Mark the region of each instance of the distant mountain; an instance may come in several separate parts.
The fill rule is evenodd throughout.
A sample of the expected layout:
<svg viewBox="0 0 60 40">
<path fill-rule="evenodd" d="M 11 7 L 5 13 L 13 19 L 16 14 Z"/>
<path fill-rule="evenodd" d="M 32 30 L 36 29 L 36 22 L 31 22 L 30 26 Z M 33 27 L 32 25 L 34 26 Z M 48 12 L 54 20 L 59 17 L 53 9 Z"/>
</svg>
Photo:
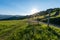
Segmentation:
<svg viewBox="0 0 60 40">
<path fill-rule="evenodd" d="M 26 16 L 14 15 L 0 15 L 0 20 L 17 20 L 26 18 Z"/>
<path fill-rule="evenodd" d="M 0 15 L 0 20 L 3 19 L 12 17 L 12 15 Z"/>
<path fill-rule="evenodd" d="M 24 19 L 26 17 L 24 16 L 13 16 L 8 18 L 2 19 L 5 20 L 15 20 Z"/>
</svg>

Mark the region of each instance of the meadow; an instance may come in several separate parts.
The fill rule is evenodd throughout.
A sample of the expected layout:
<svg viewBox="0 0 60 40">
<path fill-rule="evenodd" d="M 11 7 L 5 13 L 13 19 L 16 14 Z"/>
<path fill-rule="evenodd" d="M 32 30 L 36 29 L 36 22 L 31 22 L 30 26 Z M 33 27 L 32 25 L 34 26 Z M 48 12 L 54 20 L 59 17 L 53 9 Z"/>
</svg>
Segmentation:
<svg viewBox="0 0 60 40">
<path fill-rule="evenodd" d="M 52 26 L 48 27 L 47 26 L 47 25 L 42 23 L 38 25 L 39 24 L 33 24 L 35 25 L 31 24 L 29 25 L 27 21 L 25 20 L 8 20 L 10 21 L 7 20 L 5 21 L 0 21 L 0 40 L 60 40 L 60 28 Z"/>
</svg>

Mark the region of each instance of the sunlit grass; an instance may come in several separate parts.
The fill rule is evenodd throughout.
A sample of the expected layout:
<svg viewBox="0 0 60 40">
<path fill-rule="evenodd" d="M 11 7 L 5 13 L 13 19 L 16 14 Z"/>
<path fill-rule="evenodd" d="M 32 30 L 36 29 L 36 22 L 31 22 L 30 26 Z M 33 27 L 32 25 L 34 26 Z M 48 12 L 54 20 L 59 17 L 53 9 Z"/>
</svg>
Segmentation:
<svg viewBox="0 0 60 40">
<path fill-rule="evenodd" d="M 60 28 L 52 26 L 51 24 L 50 27 L 47 27 L 47 25 L 43 23 L 38 24 L 40 25 L 36 24 L 38 25 L 32 23 L 29 25 L 27 21 L 28 20 L 12 20 L 14 21 L 11 20 L 9 21 L 0 21 L 0 40 L 4 39 L 5 40 L 60 40 Z M 32 24 L 33 24 L 33 25 L 32 26 Z"/>
</svg>

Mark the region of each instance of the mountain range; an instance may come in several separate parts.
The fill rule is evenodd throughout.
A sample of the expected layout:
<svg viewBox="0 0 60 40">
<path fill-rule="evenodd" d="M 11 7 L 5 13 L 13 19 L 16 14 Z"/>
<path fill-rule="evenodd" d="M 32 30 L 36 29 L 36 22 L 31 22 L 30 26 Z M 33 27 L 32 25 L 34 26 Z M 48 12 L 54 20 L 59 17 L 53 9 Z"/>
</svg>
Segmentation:
<svg viewBox="0 0 60 40">
<path fill-rule="evenodd" d="M 14 15 L 0 15 L 0 20 L 13 20 L 24 19 L 26 16 Z"/>
</svg>

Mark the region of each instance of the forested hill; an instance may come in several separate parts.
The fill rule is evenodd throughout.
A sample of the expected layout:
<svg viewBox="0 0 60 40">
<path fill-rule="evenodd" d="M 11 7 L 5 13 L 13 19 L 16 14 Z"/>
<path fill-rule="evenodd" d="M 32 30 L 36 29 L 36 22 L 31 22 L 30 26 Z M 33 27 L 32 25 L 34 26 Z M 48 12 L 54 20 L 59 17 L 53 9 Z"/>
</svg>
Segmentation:
<svg viewBox="0 0 60 40">
<path fill-rule="evenodd" d="M 42 11 L 39 12 L 32 15 L 37 15 L 35 16 L 40 15 L 41 16 L 46 15 L 50 13 L 51 14 L 53 14 L 53 12 L 57 13 L 55 14 L 56 16 L 59 15 L 60 11 L 60 8 L 52 8 Z"/>
<path fill-rule="evenodd" d="M 41 11 L 32 15 L 33 16 L 35 17 L 35 21 L 36 19 L 40 21 L 47 22 L 47 20 L 50 12 L 50 23 L 53 24 L 60 25 L 60 8 L 51 8 L 44 11 Z"/>
</svg>

